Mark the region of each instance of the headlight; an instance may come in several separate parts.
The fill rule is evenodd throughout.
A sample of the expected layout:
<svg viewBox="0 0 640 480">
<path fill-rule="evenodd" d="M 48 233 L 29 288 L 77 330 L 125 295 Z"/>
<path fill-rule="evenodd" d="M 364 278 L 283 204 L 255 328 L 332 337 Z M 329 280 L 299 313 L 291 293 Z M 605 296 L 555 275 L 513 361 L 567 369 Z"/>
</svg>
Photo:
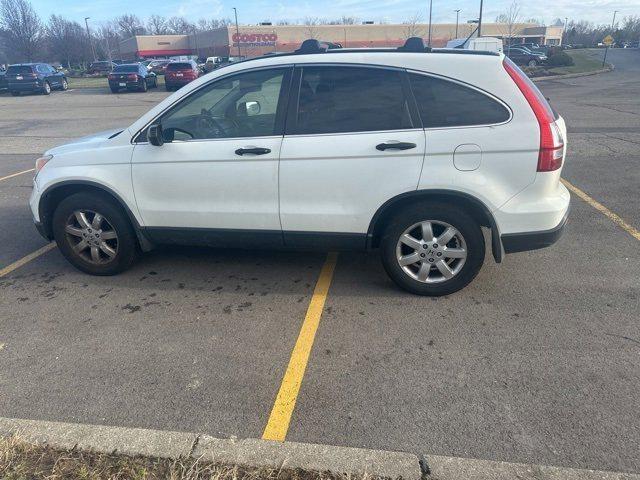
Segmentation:
<svg viewBox="0 0 640 480">
<path fill-rule="evenodd" d="M 35 165 L 35 174 L 37 175 L 42 168 L 53 158 L 53 155 L 46 155 L 37 159 Z"/>
</svg>

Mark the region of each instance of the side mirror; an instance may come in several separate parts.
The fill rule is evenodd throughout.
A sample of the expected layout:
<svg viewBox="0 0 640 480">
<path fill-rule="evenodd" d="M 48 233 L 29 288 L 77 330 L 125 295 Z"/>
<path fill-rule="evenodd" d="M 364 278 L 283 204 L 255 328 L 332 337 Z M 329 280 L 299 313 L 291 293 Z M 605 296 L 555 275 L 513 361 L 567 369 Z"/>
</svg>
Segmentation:
<svg viewBox="0 0 640 480">
<path fill-rule="evenodd" d="M 238 113 L 242 116 L 251 116 L 258 115 L 261 110 L 261 106 L 259 102 L 255 101 L 242 102 L 238 107 Z"/>
<path fill-rule="evenodd" d="M 148 129 L 147 134 L 147 138 L 150 144 L 157 146 L 162 146 L 164 142 L 163 130 L 161 124 L 152 124 Z"/>
</svg>

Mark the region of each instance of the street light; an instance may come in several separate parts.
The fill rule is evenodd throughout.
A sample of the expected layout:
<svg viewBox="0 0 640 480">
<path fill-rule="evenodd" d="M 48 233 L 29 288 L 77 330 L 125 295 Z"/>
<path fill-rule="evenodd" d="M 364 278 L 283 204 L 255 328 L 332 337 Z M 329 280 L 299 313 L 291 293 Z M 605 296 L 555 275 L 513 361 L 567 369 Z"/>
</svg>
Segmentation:
<svg viewBox="0 0 640 480">
<path fill-rule="evenodd" d="M 614 27 L 615 25 L 615 21 L 616 15 L 618 12 L 619 11 L 614 11 L 613 16 L 612 24 L 611 29 L 613 34 Z"/>
<path fill-rule="evenodd" d="M 428 46 L 431 46 L 432 30 L 432 6 L 433 0 L 429 0 L 429 15 L 428 34 Z"/>
<path fill-rule="evenodd" d="M 483 0 L 480 0 L 480 8 L 478 22 L 477 38 L 481 37 L 482 18 L 483 6 Z"/>
<path fill-rule="evenodd" d="M 457 12 L 456 13 L 456 23 L 455 38 L 458 38 L 458 33 L 459 17 L 459 13 L 461 10 L 462 9 L 458 9 L 453 11 Z"/>
<path fill-rule="evenodd" d="M 97 61 L 96 54 L 93 44 L 90 32 L 88 25 L 88 20 L 92 17 L 86 17 L 84 18 L 85 22 L 86 30 L 91 49 L 93 58 L 94 61 Z"/>
<path fill-rule="evenodd" d="M 240 42 L 240 38 L 238 22 L 238 18 L 237 11 L 236 7 L 233 7 L 235 17 L 235 21 L 237 41 L 238 54 L 239 60 L 241 57 Z"/>
</svg>

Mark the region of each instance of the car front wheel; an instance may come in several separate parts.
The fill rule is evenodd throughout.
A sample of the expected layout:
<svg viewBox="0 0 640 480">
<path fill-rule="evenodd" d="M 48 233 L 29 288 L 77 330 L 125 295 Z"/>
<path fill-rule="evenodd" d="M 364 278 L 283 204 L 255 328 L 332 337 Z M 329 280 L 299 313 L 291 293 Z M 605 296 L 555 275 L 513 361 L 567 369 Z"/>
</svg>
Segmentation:
<svg viewBox="0 0 640 480">
<path fill-rule="evenodd" d="M 478 223 L 461 208 L 441 203 L 430 202 L 415 205 L 396 216 L 387 227 L 381 243 L 381 251 L 383 266 L 393 281 L 402 288 L 414 294 L 433 296 L 447 295 L 462 289 L 472 281 L 478 273 L 483 263 L 485 255 L 485 245 L 482 231 Z"/>
<path fill-rule="evenodd" d="M 136 237 L 129 220 L 118 204 L 105 195 L 86 193 L 78 193 L 65 198 L 55 210 L 53 218 L 53 232 L 55 240 L 61 252 L 70 263 L 83 272 L 95 275 L 114 275 L 127 269 L 134 261 L 138 253 Z"/>
<path fill-rule="evenodd" d="M 64 91 L 68 90 L 68 83 L 66 79 L 63 79 L 61 83 L 61 90 Z"/>
<path fill-rule="evenodd" d="M 51 87 L 48 81 L 45 81 L 43 87 L 43 94 L 45 95 L 49 95 L 51 92 Z"/>
<path fill-rule="evenodd" d="M 537 61 L 532 59 L 532 60 L 529 61 L 528 64 L 529 67 L 534 67 L 538 65 L 538 62 Z"/>
</svg>

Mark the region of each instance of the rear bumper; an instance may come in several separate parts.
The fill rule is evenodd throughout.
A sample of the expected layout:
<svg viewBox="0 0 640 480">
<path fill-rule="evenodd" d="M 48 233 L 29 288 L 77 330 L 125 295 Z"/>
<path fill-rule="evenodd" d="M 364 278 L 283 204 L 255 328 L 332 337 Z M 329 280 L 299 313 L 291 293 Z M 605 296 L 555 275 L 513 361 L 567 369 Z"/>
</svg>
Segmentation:
<svg viewBox="0 0 640 480">
<path fill-rule="evenodd" d="M 506 254 L 534 250 L 544 248 L 552 245 L 558 241 L 562 235 L 568 218 L 568 209 L 567 211 L 559 224 L 551 229 L 542 231 L 515 233 L 501 235 L 501 239 L 504 250 Z"/>
<path fill-rule="evenodd" d="M 109 85 L 111 89 L 136 89 L 140 88 L 140 83 L 138 82 L 122 82 L 114 81 L 116 82 L 109 81 Z M 121 86 L 120 83 L 124 83 L 127 85 L 125 86 Z"/>
<path fill-rule="evenodd" d="M 8 84 L 8 90 L 12 91 L 21 92 L 39 92 L 43 90 L 43 85 L 36 83 L 23 83 L 25 84 L 18 83 Z"/>
</svg>

